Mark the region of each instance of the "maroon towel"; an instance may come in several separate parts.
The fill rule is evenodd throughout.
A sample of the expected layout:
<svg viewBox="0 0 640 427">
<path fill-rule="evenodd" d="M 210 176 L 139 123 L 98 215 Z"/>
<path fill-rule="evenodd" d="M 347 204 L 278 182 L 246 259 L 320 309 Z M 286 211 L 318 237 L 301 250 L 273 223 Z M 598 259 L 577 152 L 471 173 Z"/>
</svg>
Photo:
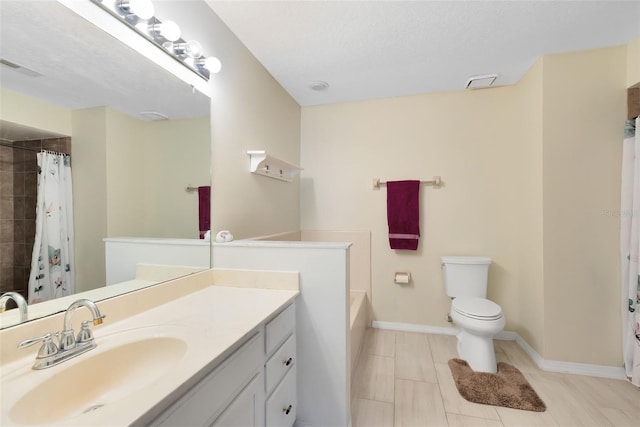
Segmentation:
<svg viewBox="0 0 640 427">
<path fill-rule="evenodd" d="M 210 186 L 199 186 L 198 189 L 199 220 L 199 238 L 203 239 L 206 232 L 210 230 Z"/>
<path fill-rule="evenodd" d="M 389 241 L 391 249 L 417 250 L 420 235 L 419 224 L 419 195 L 420 181 L 414 180 L 409 181 L 391 181 L 387 182 L 387 212 L 389 232 Z"/>
</svg>

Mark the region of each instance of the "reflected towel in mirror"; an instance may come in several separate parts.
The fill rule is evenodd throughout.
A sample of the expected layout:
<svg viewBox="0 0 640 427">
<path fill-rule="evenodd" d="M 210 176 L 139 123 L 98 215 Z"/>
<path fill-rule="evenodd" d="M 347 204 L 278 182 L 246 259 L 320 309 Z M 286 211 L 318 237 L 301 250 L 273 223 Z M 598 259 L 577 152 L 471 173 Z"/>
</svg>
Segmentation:
<svg viewBox="0 0 640 427">
<path fill-rule="evenodd" d="M 205 233 L 210 230 L 210 186 L 198 186 L 199 224 L 199 239 L 205 239 Z"/>
</svg>

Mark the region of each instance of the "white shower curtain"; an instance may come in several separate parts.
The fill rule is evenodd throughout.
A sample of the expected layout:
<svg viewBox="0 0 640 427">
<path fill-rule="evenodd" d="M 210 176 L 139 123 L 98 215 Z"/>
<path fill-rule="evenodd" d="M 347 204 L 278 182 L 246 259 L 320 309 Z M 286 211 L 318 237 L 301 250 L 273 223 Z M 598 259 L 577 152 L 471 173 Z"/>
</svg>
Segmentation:
<svg viewBox="0 0 640 427">
<path fill-rule="evenodd" d="M 625 128 L 625 138 L 623 142 L 622 181 L 621 206 L 621 246 L 622 268 L 622 313 L 623 335 L 623 351 L 626 374 L 634 385 L 640 386 L 640 284 L 639 267 L 640 245 L 640 131 L 636 132 L 636 129 L 640 129 L 640 118 L 636 118 L 635 122 L 627 121 Z"/>
<path fill-rule="evenodd" d="M 75 266 L 73 260 L 73 212 L 70 156 L 61 154 L 40 151 L 37 155 L 38 169 L 38 180 L 35 240 L 32 255 L 28 294 L 28 300 L 29 304 L 69 295 L 74 293 L 73 270 Z"/>
</svg>

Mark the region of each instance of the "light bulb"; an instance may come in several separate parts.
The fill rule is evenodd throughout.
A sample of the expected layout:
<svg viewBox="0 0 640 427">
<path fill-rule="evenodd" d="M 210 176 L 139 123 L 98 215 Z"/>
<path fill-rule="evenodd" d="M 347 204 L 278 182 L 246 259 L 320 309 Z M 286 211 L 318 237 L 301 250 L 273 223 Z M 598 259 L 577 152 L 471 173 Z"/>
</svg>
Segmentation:
<svg viewBox="0 0 640 427">
<path fill-rule="evenodd" d="M 119 0 L 118 5 L 121 9 L 127 13 L 136 15 L 139 18 L 147 20 L 153 17 L 155 10 L 153 4 L 150 0 Z"/>
<path fill-rule="evenodd" d="M 216 57 L 210 56 L 212 57 L 207 57 L 203 62 L 203 67 L 207 69 L 210 73 L 215 74 L 221 71 L 222 65 L 220 60 Z"/>
<path fill-rule="evenodd" d="M 198 58 L 202 56 L 203 51 L 202 47 L 198 41 L 192 40 L 185 43 L 173 43 L 170 47 L 172 47 L 175 55 L 183 55 L 187 56 L 191 58 Z"/>
<path fill-rule="evenodd" d="M 178 25 L 174 22 L 169 20 L 161 23 L 155 24 L 149 27 L 149 31 L 155 36 L 156 35 L 160 36 L 167 40 L 171 41 L 175 41 L 179 39 L 181 35 L 181 31 Z"/>
<path fill-rule="evenodd" d="M 195 40 L 191 40 L 186 42 L 186 47 L 185 45 L 184 53 L 188 56 L 192 58 L 197 58 L 201 57 L 203 53 L 203 49 L 200 43 Z"/>
<path fill-rule="evenodd" d="M 202 57 L 202 45 L 194 40 L 190 40 L 185 43 L 173 43 L 169 44 L 168 42 L 163 45 L 167 49 L 173 49 L 173 54 L 180 56 L 187 56 L 194 59 Z"/>
</svg>

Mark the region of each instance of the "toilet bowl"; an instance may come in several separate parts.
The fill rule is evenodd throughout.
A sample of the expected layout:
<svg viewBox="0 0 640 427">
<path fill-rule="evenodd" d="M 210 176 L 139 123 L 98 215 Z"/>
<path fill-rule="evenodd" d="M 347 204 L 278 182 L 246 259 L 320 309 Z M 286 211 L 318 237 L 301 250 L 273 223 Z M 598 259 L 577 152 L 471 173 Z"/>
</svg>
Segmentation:
<svg viewBox="0 0 640 427">
<path fill-rule="evenodd" d="M 493 336 L 504 329 L 505 319 L 500 306 L 487 299 L 478 297 L 459 297 L 453 299 L 451 306 L 451 319 L 461 330 L 457 336 L 458 341 L 457 348 L 459 357 L 467 362 L 473 371 L 497 373 L 497 366 L 493 343 Z"/>
<path fill-rule="evenodd" d="M 447 295 L 452 298 L 450 314 L 453 323 L 457 325 L 462 331 L 458 334 L 458 354 L 461 359 L 466 360 L 470 367 L 475 371 L 497 373 L 497 367 L 493 344 L 493 336 L 502 331 L 505 325 L 505 319 L 499 305 L 487 299 L 488 270 L 492 260 L 488 257 L 474 256 L 443 256 L 441 260 L 445 287 Z"/>
</svg>

